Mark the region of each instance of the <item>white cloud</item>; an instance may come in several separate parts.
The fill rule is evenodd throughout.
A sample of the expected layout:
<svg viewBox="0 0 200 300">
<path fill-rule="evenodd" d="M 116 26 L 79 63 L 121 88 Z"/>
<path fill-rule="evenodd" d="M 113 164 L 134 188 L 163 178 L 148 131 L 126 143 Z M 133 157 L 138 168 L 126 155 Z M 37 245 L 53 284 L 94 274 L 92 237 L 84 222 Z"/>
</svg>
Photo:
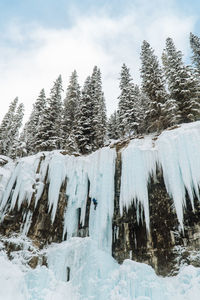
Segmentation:
<svg viewBox="0 0 200 300">
<path fill-rule="evenodd" d="M 118 86 L 118 79 L 121 65 L 124 61 L 130 67 L 135 81 L 139 83 L 139 70 L 140 64 L 139 53 L 142 40 L 147 39 L 156 50 L 156 54 L 160 55 L 164 46 L 165 40 L 167 36 L 172 36 L 176 44 L 184 53 L 188 54 L 188 33 L 193 30 L 196 19 L 192 16 L 184 17 L 173 11 L 172 0 L 168 7 L 164 6 L 162 2 L 154 1 L 154 8 L 149 10 L 149 15 L 144 7 L 145 0 L 131 8 L 128 14 L 120 17 L 112 18 L 105 14 L 101 14 L 101 16 L 94 15 L 86 18 L 80 15 L 75 19 L 74 24 L 71 28 L 61 29 L 52 29 L 22 24 L 16 24 L 12 23 L 4 34 L 7 38 L 7 42 L 0 46 L 0 87 L 1 103 L 0 120 L 7 110 L 9 102 L 16 96 L 19 96 L 20 100 L 25 103 L 26 111 L 26 119 L 37 96 L 41 88 L 45 87 L 47 95 L 53 82 L 60 73 L 63 77 L 64 89 L 66 89 L 69 76 L 74 69 L 77 69 L 81 85 L 84 80 L 92 71 L 93 65 L 98 65 L 102 70 L 104 90 L 107 101 L 108 113 L 112 112 L 117 105 L 117 97 L 119 93 Z"/>
</svg>

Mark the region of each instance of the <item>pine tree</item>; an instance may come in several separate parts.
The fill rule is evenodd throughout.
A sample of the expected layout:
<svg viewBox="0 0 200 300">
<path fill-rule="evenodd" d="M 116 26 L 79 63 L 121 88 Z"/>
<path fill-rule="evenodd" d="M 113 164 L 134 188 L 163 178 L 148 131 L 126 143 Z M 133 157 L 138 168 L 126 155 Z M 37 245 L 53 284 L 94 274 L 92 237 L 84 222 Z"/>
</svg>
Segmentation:
<svg viewBox="0 0 200 300">
<path fill-rule="evenodd" d="M 13 124 L 10 137 L 10 142 L 8 146 L 8 156 L 15 158 L 16 156 L 17 146 L 18 148 L 19 142 L 19 130 L 22 125 L 23 118 L 24 114 L 24 105 L 22 102 L 18 107 L 15 115 L 13 120 Z"/>
<path fill-rule="evenodd" d="M 107 120 L 106 115 L 106 110 L 104 94 L 103 95 L 102 87 L 101 74 L 100 69 L 98 69 L 96 65 L 93 69 L 93 72 L 91 77 L 90 86 L 91 99 L 92 105 L 91 104 L 92 110 L 92 116 L 93 137 L 92 150 L 95 150 L 100 148 L 103 147 L 105 141 L 106 133 Z"/>
<path fill-rule="evenodd" d="M 76 140 L 78 145 L 78 149 L 81 154 L 86 154 L 91 152 L 93 147 L 93 138 L 94 134 L 93 123 L 93 104 L 91 94 L 91 78 L 87 77 L 86 81 L 85 81 L 81 96 L 80 104 L 78 108 L 77 117 L 77 121 Z"/>
<path fill-rule="evenodd" d="M 0 128 L 0 153 L 3 155 L 8 155 L 9 147 L 9 146 L 12 141 L 12 135 L 14 118 L 18 102 L 18 98 L 16 97 L 11 103 L 9 107 L 8 111 L 5 115 L 1 123 Z"/>
<path fill-rule="evenodd" d="M 181 121 L 181 112 L 180 112 L 178 104 L 176 100 L 170 98 L 164 103 L 162 111 L 165 112 L 165 117 L 163 119 L 163 127 L 166 128 L 180 123 Z"/>
<path fill-rule="evenodd" d="M 23 131 L 20 137 L 20 144 L 24 146 L 25 143 L 26 147 L 26 152 L 28 155 L 36 153 L 36 148 L 38 141 L 38 135 L 40 119 L 41 119 L 43 115 L 44 109 L 46 106 L 46 98 L 44 89 L 42 89 L 38 97 L 33 105 L 33 108 L 28 121 L 26 123 L 23 129 Z"/>
<path fill-rule="evenodd" d="M 116 111 L 114 111 L 113 115 L 112 113 L 108 121 L 108 127 L 107 125 L 108 134 L 108 138 L 111 139 L 115 139 L 115 140 L 119 139 L 119 121 L 118 112 Z"/>
<path fill-rule="evenodd" d="M 73 154 L 78 152 L 78 145 L 76 141 L 76 137 L 75 130 L 71 130 L 71 132 L 68 136 L 66 141 L 65 142 L 65 148 L 69 154 Z"/>
<path fill-rule="evenodd" d="M 137 107 L 138 98 L 137 91 L 137 86 L 133 84 L 131 75 L 129 70 L 125 64 L 123 64 L 120 75 L 120 88 L 121 92 L 119 98 L 118 96 L 119 101 L 119 105 L 118 103 L 119 109 L 119 133 L 121 137 L 128 136 L 129 136 L 137 132 L 138 128 Z"/>
<path fill-rule="evenodd" d="M 168 82 L 168 86 L 170 93 L 170 98 L 175 100 L 178 106 L 178 110 L 180 113 L 180 122 L 189 122 L 194 121 L 198 119 L 200 114 L 199 97 L 199 83 L 196 77 L 189 66 L 185 66 L 182 59 L 182 55 L 181 51 L 177 51 L 174 44 L 173 40 L 169 37 L 166 41 L 166 47 L 164 50 L 162 57 L 165 73 Z"/>
<path fill-rule="evenodd" d="M 56 81 L 55 81 L 52 90 L 51 88 L 50 96 L 47 100 L 47 106 L 44 106 L 43 111 L 43 115 L 39 120 L 38 127 L 38 131 L 36 137 L 36 146 L 35 146 L 37 151 L 49 151 L 60 148 L 62 143 L 62 101 L 61 97 L 62 87 L 62 79 L 60 75 Z"/>
<path fill-rule="evenodd" d="M 198 73 L 199 75 L 200 73 L 200 38 L 192 33 L 190 33 L 190 44 L 192 51 L 193 55 L 192 56 L 192 60 L 195 66 Z"/>
<path fill-rule="evenodd" d="M 70 79 L 69 85 L 67 89 L 66 97 L 64 101 L 63 118 L 63 148 L 64 148 L 70 152 L 73 151 L 71 152 L 77 151 L 76 147 L 77 147 L 75 140 L 75 133 L 77 125 L 76 122 L 77 106 L 79 105 L 80 101 L 80 87 L 77 80 L 78 76 L 76 71 L 74 71 L 71 76 Z"/>
<path fill-rule="evenodd" d="M 36 139 L 35 148 L 36 152 L 53 150 L 53 148 L 51 148 L 51 144 L 49 142 L 49 134 L 52 125 L 50 121 L 49 110 L 49 106 L 47 102 L 47 106 L 44 109 L 43 114 L 40 119 L 39 121 L 38 128 L 36 135 Z M 54 146 L 55 148 L 55 145 Z"/>
<path fill-rule="evenodd" d="M 35 103 L 34 107 L 33 122 L 33 126 L 35 126 L 35 130 L 33 134 L 32 144 L 33 146 L 34 152 L 36 152 L 38 150 L 41 143 L 41 133 L 40 128 L 41 130 L 42 119 L 43 121 L 45 111 L 47 111 L 47 102 L 45 93 L 44 89 L 42 89 Z"/>
<path fill-rule="evenodd" d="M 107 124 L 106 117 L 106 111 L 104 95 L 102 89 L 101 74 L 99 69 L 95 66 L 92 73 L 91 77 L 88 77 L 86 80 L 82 91 L 80 103 L 77 113 L 77 127 L 76 131 L 75 136 L 79 151 L 84 154 L 89 153 L 97 149 L 101 148 L 104 144 L 106 136 L 106 128 Z"/>
<path fill-rule="evenodd" d="M 148 42 L 144 41 L 142 45 L 141 52 L 141 61 L 142 65 L 141 68 L 142 88 L 144 92 L 148 97 L 150 101 L 149 109 L 147 112 L 148 126 L 147 131 L 159 131 L 163 128 L 162 113 L 163 115 L 162 109 L 163 105 L 168 98 L 167 93 L 165 89 L 165 83 L 163 73 L 161 68 L 159 65 L 158 59 L 154 53 L 154 51 Z"/>
<path fill-rule="evenodd" d="M 134 87 L 134 94 L 133 92 L 134 100 L 134 105 L 135 117 L 136 123 L 135 121 L 136 129 L 137 129 L 136 132 L 142 134 L 146 132 L 148 127 L 148 113 L 147 115 L 149 108 L 149 99 L 146 94 L 142 91 L 140 89 L 136 84 Z"/>
</svg>

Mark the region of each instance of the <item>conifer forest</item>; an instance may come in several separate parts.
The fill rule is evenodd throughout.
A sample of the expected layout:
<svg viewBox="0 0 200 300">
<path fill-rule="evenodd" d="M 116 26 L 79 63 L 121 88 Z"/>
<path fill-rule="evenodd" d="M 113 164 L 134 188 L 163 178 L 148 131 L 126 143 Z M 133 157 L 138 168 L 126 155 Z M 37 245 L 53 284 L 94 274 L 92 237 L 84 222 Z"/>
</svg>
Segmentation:
<svg viewBox="0 0 200 300">
<path fill-rule="evenodd" d="M 167 38 L 160 62 L 151 46 L 147 41 L 143 41 L 140 54 L 141 62 L 140 74 L 142 82 L 140 86 L 134 83 L 128 66 L 124 63 L 121 68 L 119 81 L 120 93 L 118 97 L 118 109 L 107 119 L 105 98 L 102 86 L 101 71 L 96 65 L 93 69 L 92 74 L 86 78 L 84 85 L 80 87 L 76 70 L 72 72 L 65 94 L 64 100 L 62 98 L 63 85 L 61 75 L 56 79 L 51 88 L 50 95 L 46 95 L 44 89 L 41 90 L 34 104 L 29 119 L 22 129 L 24 110 L 24 104 L 20 103 L 17 97 L 12 101 L 0 125 L 0 154 L 9 156 L 13 158 L 34 154 L 41 151 L 48 151 L 62 149 L 71 154 L 88 154 L 110 143 L 111 139 L 117 140 L 155 132 L 159 134 L 165 129 L 183 123 L 192 122 L 200 119 L 200 38 L 190 32 L 191 60 L 192 64 L 186 65 L 183 60 L 183 53 L 177 49 L 172 38 Z M 135 66 L 130 66 L 133 70 Z"/>
</svg>

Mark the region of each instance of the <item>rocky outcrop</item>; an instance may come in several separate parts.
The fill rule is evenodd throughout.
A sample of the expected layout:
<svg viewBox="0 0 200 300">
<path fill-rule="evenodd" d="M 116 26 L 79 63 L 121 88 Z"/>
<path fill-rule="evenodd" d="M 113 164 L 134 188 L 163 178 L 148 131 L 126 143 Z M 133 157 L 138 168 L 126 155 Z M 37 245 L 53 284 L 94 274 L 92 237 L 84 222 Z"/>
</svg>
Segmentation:
<svg viewBox="0 0 200 300">
<path fill-rule="evenodd" d="M 150 210 L 150 232 L 146 232 L 146 226 L 145 221 L 141 220 L 137 221 L 136 209 L 133 204 L 128 210 L 123 209 L 123 214 L 120 216 L 119 206 L 119 202 L 121 170 L 121 155 L 119 152 L 116 163 L 115 194 L 115 207 L 113 221 L 113 240 L 112 253 L 114 258 L 120 263 L 125 259 L 132 259 L 139 262 L 143 262 L 152 266 L 155 270 L 157 274 L 165 276 L 171 275 L 175 275 L 183 264 L 191 264 L 200 267 L 200 255 L 198 254 L 200 243 L 200 205 L 199 200 L 195 197 L 195 210 L 193 211 L 189 200 L 187 196 L 187 207 L 184 214 L 184 233 L 180 230 L 173 202 L 170 198 L 166 190 L 163 179 L 162 171 L 158 169 L 156 178 L 150 178 L 148 187 Z"/>
</svg>

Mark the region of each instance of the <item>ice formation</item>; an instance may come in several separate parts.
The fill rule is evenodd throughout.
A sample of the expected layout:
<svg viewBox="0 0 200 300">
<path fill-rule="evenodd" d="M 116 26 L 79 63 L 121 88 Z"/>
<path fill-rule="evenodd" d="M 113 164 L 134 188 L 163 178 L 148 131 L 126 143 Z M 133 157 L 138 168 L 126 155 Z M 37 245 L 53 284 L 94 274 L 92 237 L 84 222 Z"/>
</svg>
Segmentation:
<svg viewBox="0 0 200 300">
<path fill-rule="evenodd" d="M 52 223 L 54 222 L 58 204 L 60 190 L 62 185 L 66 182 L 66 208 L 63 229 L 63 239 L 66 232 L 68 239 L 76 234 L 78 223 L 78 210 L 81 209 L 81 217 L 80 221 L 84 225 L 85 219 L 86 205 L 89 189 L 89 197 L 97 199 L 98 203 L 98 209 L 94 210 L 92 203 L 90 208 L 89 229 L 90 235 L 98 244 L 103 249 L 110 251 L 112 240 L 112 220 L 114 205 L 113 201 L 114 197 L 114 185 L 115 163 L 116 153 L 114 149 L 104 148 L 88 156 L 76 157 L 62 154 L 58 151 L 41 153 L 27 158 L 20 159 L 10 172 L 11 174 L 9 181 L 3 177 L 2 184 L 2 190 L 4 189 L 0 205 L 1 219 L 2 221 L 7 211 L 12 211 L 17 205 L 18 211 L 25 200 L 29 206 L 34 195 L 36 208 L 43 191 L 45 178 L 47 176 L 47 183 L 49 183 L 48 196 L 48 209 L 51 216 Z M 26 212 L 23 218 L 24 224 L 23 229 L 23 233 L 27 235 L 31 222 L 32 213 Z"/>
<path fill-rule="evenodd" d="M 141 139 L 137 139 L 132 141 L 128 147 L 122 152 L 122 172 L 121 181 L 120 204 L 121 215 L 123 211 L 123 207 L 126 207 L 128 209 L 132 202 L 134 201 L 137 209 L 137 218 L 139 221 L 139 204 L 143 204 L 141 206 L 144 210 L 145 219 L 147 228 L 149 232 L 149 212 L 148 189 L 148 181 L 150 176 L 156 173 L 157 152 L 152 145 L 152 138 L 146 138 L 145 141 Z"/>
<path fill-rule="evenodd" d="M 16 165 L 11 161 L 0 169 L 0 217 L 2 221 L 6 212 L 13 210 L 16 205 L 20 208 L 25 200 L 29 205 L 34 194 L 35 208 L 43 192 L 45 176 L 49 184 L 48 199 L 49 212 L 53 223 L 55 219 L 61 186 L 66 182 L 66 206 L 65 219 L 63 227 L 63 239 L 67 231 L 68 238 L 76 235 L 79 209 L 81 209 L 80 221 L 84 226 L 88 189 L 90 198 L 98 199 L 98 210 L 90 209 L 89 229 L 90 233 L 102 248 L 111 249 L 111 234 L 110 230 L 112 221 L 114 196 L 114 182 L 116 151 L 106 147 L 88 156 L 78 157 L 63 155 L 58 151 L 40 153 L 34 156 L 20 159 Z M 165 185 L 168 193 L 173 200 L 180 226 L 183 231 L 183 211 L 186 205 L 185 201 L 186 191 L 190 199 L 192 207 L 195 194 L 199 200 L 200 168 L 200 122 L 188 123 L 176 129 L 165 131 L 158 137 L 148 136 L 142 139 L 133 139 L 126 148 L 122 150 L 122 168 L 120 198 L 120 211 L 123 212 L 123 207 L 127 208 L 134 203 L 137 210 L 137 220 L 144 214 L 147 231 L 150 231 L 148 189 L 148 182 L 151 176 L 156 176 L 156 167 L 162 168 Z M 28 217 L 31 223 L 30 214 L 24 215 L 24 223 Z"/>
<path fill-rule="evenodd" d="M 151 175 L 154 176 L 156 172 L 156 166 L 162 168 L 165 185 L 168 193 L 173 199 L 178 219 L 182 230 L 184 230 L 183 219 L 183 210 L 185 209 L 186 199 L 186 190 L 193 207 L 194 193 L 199 200 L 200 170 L 200 121 L 188 124 L 184 124 L 177 129 L 164 131 L 160 136 L 155 138 L 147 137 L 143 139 L 136 139 L 132 140 L 126 149 L 122 153 L 122 170 L 121 183 L 120 206 L 122 212 L 123 207 L 128 208 L 134 200 L 137 209 L 140 203 L 144 209 L 145 220 L 148 231 L 150 227 L 149 218 L 149 206 L 147 185 Z"/>
<path fill-rule="evenodd" d="M 0 274 L 1 294 L 4 300 L 13 299 L 40 300 L 61 299 L 84 300 L 88 299 L 105 300 L 174 300 L 197 300 L 200 288 L 200 268 L 186 267 L 177 277 L 164 279 L 156 276 L 152 268 L 146 265 L 127 260 L 120 266 L 111 256 L 112 236 L 112 220 L 114 208 L 114 187 L 116 152 L 114 148 L 106 147 L 87 156 L 78 157 L 63 155 L 61 151 L 45 152 L 27 158 L 23 158 L 15 163 L 10 160 L 6 165 L 0 168 L 0 217 L 2 222 L 5 215 L 15 208 L 19 210 L 24 202 L 29 206 L 33 200 L 35 209 L 44 189 L 45 180 L 48 185 L 48 208 L 52 223 L 55 221 L 61 187 L 66 187 L 65 196 L 66 206 L 64 215 L 63 232 L 63 241 L 67 235 L 67 240 L 58 245 L 53 245 L 46 249 L 46 255 L 48 259 L 48 268 L 44 266 L 39 266 L 34 270 L 24 266 L 17 258 L 11 262 L 7 260 L 3 249 L 0 249 L 0 258 L 1 270 Z M 148 231 L 150 231 L 148 189 L 149 176 L 156 176 L 156 168 L 162 168 L 166 189 L 173 200 L 180 226 L 184 230 L 183 212 L 186 207 L 186 191 L 191 202 L 192 207 L 194 207 L 194 196 L 200 199 L 199 191 L 200 179 L 200 122 L 190 123 L 173 130 L 167 130 L 157 137 L 148 136 L 141 139 L 133 139 L 126 148 L 122 149 L 122 168 L 120 198 L 120 210 L 122 214 L 124 207 L 128 209 L 133 202 L 137 209 L 137 219 L 141 219 L 140 212 L 144 211 L 145 221 Z M 97 199 L 98 203 L 96 211 L 91 200 L 89 223 L 89 238 L 76 238 L 79 220 L 84 226 L 88 197 Z M 33 211 L 25 210 L 21 230 L 23 238 L 27 235 L 31 224 Z M 13 286 L 9 291 L 9 284 Z"/>
<path fill-rule="evenodd" d="M 36 270 L 23 265 L 24 258 L 26 255 L 26 250 L 16 253 L 13 261 L 9 261 L 3 250 L 0 246 L 0 263 L 1 267 L 0 278 L 0 288 L 1 290 L 0 299 L 7 300 L 64 300 L 149 300 L 199 300 L 200 280 L 200 268 L 196 268 L 191 266 L 184 267 L 176 277 L 163 278 L 156 275 L 153 269 L 147 265 L 129 260 L 125 260 L 122 265 L 117 264 L 115 260 L 106 252 L 98 248 L 96 243 L 90 238 L 77 238 L 77 237 L 61 243 L 49 246 L 45 251 L 48 259 L 48 268 L 45 266 L 37 266 Z M 24 239 L 23 243 L 30 247 L 30 242 Z"/>
</svg>

